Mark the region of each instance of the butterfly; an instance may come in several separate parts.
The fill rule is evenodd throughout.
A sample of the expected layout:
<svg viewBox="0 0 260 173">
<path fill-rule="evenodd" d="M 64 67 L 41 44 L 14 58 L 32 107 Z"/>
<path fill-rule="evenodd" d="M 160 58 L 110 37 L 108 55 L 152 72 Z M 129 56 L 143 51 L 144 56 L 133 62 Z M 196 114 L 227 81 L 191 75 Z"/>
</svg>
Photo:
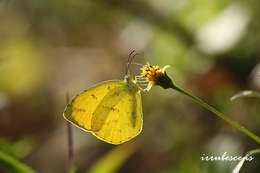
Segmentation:
<svg viewBox="0 0 260 173">
<path fill-rule="evenodd" d="M 118 145 L 130 140 L 138 135 L 142 131 L 143 123 L 143 116 L 141 96 L 141 91 L 148 91 L 151 87 L 148 82 L 141 76 L 137 76 L 133 77 L 130 73 L 129 67 L 136 54 L 132 56 L 134 52 L 133 50 L 129 55 L 126 68 L 126 74 L 123 80 L 111 80 L 100 83 L 90 88 L 75 96 L 72 100 L 66 107 L 63 114 L 64 118 L 76 126 L 83 130 L 91 133 L 99 139 L 108 143 Z"/>
</svg>

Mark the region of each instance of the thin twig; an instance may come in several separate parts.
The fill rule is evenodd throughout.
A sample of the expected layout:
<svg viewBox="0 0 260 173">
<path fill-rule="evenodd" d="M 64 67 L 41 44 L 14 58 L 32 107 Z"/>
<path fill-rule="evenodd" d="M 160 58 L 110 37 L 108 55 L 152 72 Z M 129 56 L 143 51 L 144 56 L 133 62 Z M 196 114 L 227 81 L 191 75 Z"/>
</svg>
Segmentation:
<svg viewBox="0 0 260 173">
<path fill-rule="evenodd" d="M 74 172 L 72 171 L 74 168 L 74 163 L 73 165 L 74 160 L 73 162 L 74 158 L 73 145 L 73 141 L 72 128 L 70 122 L 67 121 L 66 123 L 67 127 L 67 136 L 68 152 L 68 156 L 69 170 L 68 168 L 69 172 Z M 69 104 L 70 98 L 69 93 L 67 93 L 66 96 L 66 100 L 67 104 Z"/>
</svg>

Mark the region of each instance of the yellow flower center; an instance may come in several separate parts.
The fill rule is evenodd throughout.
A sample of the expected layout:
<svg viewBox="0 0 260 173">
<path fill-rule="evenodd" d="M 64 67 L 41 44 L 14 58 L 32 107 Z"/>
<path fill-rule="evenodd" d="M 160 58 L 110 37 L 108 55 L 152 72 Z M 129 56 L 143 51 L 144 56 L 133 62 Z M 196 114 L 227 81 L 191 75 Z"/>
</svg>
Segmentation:
<svg viewBox="0 0 260 173">
<path fill-rule="evenodd" d="M 162 73 L 162 69 L 157 65 L 151 65 L 147 63 L 147 64 L 142 67 L 141 70 L 141 75 L 145 77 L 146 80 L 153 83 L 156 83 L 158 74 L 161 73 Z"/>
</svg>

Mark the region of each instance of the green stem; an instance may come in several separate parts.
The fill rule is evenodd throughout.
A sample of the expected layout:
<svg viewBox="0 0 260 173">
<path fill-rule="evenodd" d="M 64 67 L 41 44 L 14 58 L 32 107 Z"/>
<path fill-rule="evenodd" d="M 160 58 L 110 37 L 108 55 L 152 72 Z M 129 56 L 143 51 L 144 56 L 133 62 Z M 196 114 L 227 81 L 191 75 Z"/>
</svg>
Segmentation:
<svg viewBox="0 0 260 173">
<path fill-rule="evenodd" d="M 221 119 L 225 121 L 226 123 L 230 124 L 230 125 L 246 135 L 252 139 L 259 144 L 260 144 L 260 138 L 252 132 L 250 131 L 246 128 L 241 125 L 236 121 L 233 120 L 226 115 L 220 112 L 213 107 L 211 106 L 201 99 L 200 98 L 193 95 L 174 85 L 171 88 L 178 91 L 179 92 L 189 97 L 194 101 L 203 107 L 216 115 Z"/>
</svg>

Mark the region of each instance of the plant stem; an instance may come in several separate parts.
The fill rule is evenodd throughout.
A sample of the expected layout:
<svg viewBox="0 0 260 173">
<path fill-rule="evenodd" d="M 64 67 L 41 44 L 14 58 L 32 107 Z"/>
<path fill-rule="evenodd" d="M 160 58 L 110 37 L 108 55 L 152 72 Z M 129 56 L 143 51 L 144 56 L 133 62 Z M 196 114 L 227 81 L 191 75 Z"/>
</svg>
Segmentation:
<svg viewBox="0 0 260 173">
<path fill-rule="evenodd" d="M 260 140 L 259 136 L 255 135 L 254 133 L 250 131 L 246 128 L 241 125 L 236 121 L 233 120 L 226 115 L 222 113 L 213 107 L 208 104 L 204 101 L 198 97 L 197 97 L 182 89 L 174 85 L 171 88 L 178 91 L 179 92 L 187 96 L 197 103 L 203 107 L 216 115 L 221 119 L 223 120 L 230 125 L 246 135 L 252 139 L 259 144 L 260 144 Z"/>
</svg>

